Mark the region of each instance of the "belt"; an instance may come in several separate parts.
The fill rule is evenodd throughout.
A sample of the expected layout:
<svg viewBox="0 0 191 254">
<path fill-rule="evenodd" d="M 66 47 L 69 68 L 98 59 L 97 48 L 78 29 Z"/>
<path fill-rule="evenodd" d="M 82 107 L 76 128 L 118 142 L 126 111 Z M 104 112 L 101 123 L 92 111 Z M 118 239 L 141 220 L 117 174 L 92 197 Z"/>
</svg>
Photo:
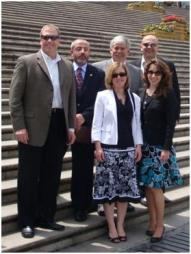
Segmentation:
<svg viewBox="0 0 191 254">
<path fill-rule="evenodd" d="M 52 108 L 52 113 L 63 112 L 63 108 Z"/>
</svg>

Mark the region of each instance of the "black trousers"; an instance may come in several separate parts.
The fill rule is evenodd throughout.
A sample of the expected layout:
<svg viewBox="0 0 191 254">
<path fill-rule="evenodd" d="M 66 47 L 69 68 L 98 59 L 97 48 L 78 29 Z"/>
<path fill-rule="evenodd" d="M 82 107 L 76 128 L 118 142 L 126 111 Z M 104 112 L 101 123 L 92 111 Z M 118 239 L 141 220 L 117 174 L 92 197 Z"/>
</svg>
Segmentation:
<svg viewBox="0 0 191 254">
<path fill-rule="evenodd" d="M 92 203 L 92 196 L 93 180 L 93 176 L 94 154 L 94 145 L 92 144 L 79 143 L 75 142 L 72 146 L 72 172 L 71 193 L 72 205 L 75 210 L 88 210 L 88 209 Z"/>
<path fill-rule="evenodd" d="M 56 209 L 56 198 L 58 193 L 63 157 L 67 149 L 66 140 L 66 134 L 65 119 L 63 110 L 59 110 L 56 112 L 52 113 L 48 136 L 45 145 L 41 147 L 37 147 L 20 143 L 19 144 L 19 160 L 18 183 L 18 221 L 21 228 L 28 225 L 32 227 L 35 225 L 36 221 L 53 222 Z"/>
</svg>

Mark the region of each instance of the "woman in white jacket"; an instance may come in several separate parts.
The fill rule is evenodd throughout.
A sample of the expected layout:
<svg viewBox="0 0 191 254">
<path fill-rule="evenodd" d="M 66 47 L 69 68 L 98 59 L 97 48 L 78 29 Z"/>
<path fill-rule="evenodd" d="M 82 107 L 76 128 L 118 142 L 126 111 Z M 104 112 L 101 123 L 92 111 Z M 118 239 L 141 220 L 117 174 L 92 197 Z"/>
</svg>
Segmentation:
<svg viewBox="0 0 191 254">
<path fill-rule="evenodd" d="M 137 184 L 136 171 L 136 163 L 140 160 L 142 155 L 141 152 L 142 136 L 140 118 L 140 98 L 136 95 L 131 93 L 129 87 L 129 77 L 126 65 L 119 63 L 113 63 L 108 69 L 106 73 L 106 86 L 108 89 L 98 93 L 95 104 L 94 114 L 92 128 L 92 140 L 95 144 L 95 155 L 98 162 L 96 169 L 96 173 L 94 187 L 94 200 L 99 203 L 103 203 L 107 222 L 108 224 L 108 235 L 110 240 L 115 243 L 128 240 L 124 229 L 124 221 L 126 213 L 128 201 L 134 202 L 139 201 L 140 196 Z M 117 206 L 117 221 L 115 226 L 114 217 L 114 206 Z"/>
</svg>

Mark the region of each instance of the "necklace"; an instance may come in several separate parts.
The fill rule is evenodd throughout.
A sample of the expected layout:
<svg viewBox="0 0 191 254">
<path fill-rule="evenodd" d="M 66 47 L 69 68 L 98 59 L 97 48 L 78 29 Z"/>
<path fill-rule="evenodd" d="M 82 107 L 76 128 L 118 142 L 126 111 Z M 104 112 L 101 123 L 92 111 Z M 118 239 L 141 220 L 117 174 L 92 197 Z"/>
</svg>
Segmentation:
<svg viewBox="0 0 191 254">
<path fill-rule="evenodd" d="M 153 97 L 153 96 L 148 95 L 146 91 L 144 96 L 143 103 L 143 110 L 146 110 L 151 101 L 152 101 Z"/>
</svg>

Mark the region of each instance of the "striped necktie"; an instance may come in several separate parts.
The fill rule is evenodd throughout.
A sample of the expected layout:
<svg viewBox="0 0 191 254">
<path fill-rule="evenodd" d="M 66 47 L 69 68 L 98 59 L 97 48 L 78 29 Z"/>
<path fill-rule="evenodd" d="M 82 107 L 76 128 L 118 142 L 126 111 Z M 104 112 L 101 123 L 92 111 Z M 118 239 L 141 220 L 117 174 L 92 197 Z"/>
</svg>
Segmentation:
<svg viewBox="0 0 191 254">
<path fill-rule="evenodd" d="M 79 68 L 76 70 L 76 74 L 77 88 L 79 90 L 81 90 L 83 83 L 82 68 L 81 67 L 77 67 Z"/>
</svg>

